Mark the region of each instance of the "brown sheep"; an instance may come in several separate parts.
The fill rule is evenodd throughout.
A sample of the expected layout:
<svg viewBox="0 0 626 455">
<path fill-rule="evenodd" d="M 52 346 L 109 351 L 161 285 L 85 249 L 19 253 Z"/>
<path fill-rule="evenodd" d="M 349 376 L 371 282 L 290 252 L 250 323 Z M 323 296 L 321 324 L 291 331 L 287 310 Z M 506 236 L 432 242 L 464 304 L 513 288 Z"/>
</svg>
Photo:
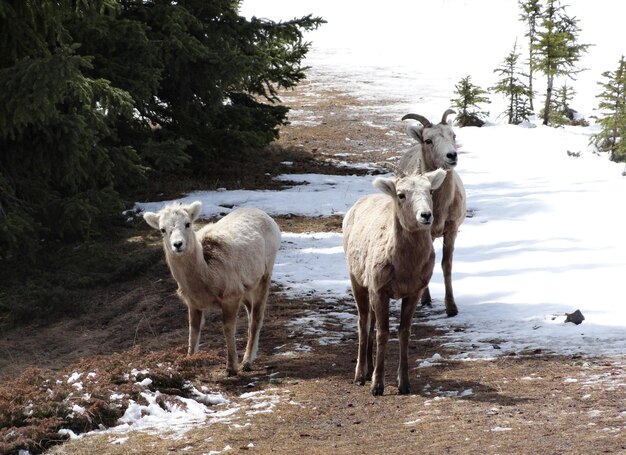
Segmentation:
<svg viewBox="0 0 626 455">
<path fill-rule="evenodd" d="M 442 184 L 447 173 L 440 169 L 424 174 L 392 179 L 378 178 L 374 181 L 374 186 L 384 193 L 365 196 L 358 200 L 345 216 L 343 222 L 343 243 L 353 291 L 359 315 L 358 330 L 359 346 L 354 382 L 363 385 L 368 377 L 372 376 L 371 391 L 373 395 L 382 395 L 384 391 L 384 363 L 385 349 L 389 334 L 389 299 L 402 299 L 402 304 L 399 333 L 400 345 L 400 361 L 398 371 L 398 387 L 401 394 L 410 393 L 410 384 L 408 374 L 408 343 L 413 315 L 419 298 L 427 286 L 433 272 L 435 257 L 430 231 L 433 220 L 431 192 Z M 374 366 L 372 356 L 374 319 L 376 326 L 376 360 Z"/>
</svg>

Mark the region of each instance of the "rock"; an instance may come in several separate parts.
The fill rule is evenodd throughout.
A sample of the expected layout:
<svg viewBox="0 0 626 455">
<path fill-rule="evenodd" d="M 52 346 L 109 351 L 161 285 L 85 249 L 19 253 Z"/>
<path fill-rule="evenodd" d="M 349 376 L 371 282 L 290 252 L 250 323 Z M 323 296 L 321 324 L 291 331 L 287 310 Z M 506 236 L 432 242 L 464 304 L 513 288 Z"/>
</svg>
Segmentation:
<svg viewBox="0 0 626 455">
<path fill-rule="evenodd" d="M 584 320 L 585 318 L 581 312 L 579 311 L 581 310 L 576 310 L 576 311 L 570 314 L 566 313 L 566 317 L 565 322 L 571 322 L 577 325 L 581 324 Z"/>
</svg>

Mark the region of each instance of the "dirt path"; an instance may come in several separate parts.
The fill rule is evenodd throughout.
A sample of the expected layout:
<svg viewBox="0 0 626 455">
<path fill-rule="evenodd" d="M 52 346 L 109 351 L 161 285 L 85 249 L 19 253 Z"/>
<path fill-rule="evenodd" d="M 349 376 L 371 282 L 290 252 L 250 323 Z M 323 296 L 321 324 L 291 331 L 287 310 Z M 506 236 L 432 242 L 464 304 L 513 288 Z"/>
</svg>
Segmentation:
<svg viewBox="0 0 626 455">
<path fill-rule="evenodd" d="M 368 388 L 352 384 L 356 346 L 355 333 L 345 332 L 329 344 L 303 330 L 286 325 L 307 311 L 324 312 L 337 310 L 337 306 L 316 301 L 297 302 L 281 299 L 274 295 L 261 341 L 260 359 L 254 370 L 237 378 L 225 378 L 222 362 L 208 366 L 194 381 L 198 388 L 201 383 L 233 400 L 224 408 L 237 410 L 225 421 L 214 421 L 190 431 L 177 439 L 134 433 L 121 445 L 110 445 L 116 439 L 110 435 L 92 437 L 67 443 L 52 453 L 101 453 L 111 454 L 144 453 L 145 447 L 153 447 L 153 453 L 181 452 L 194 454 L 223 453 L 330 454 L 381 453 L 465 454 L 469 453 L 560 454 L 624 453 L 626 446 L 623 436 L 626 410 L 624 399 L 626 376 L 622 362 L 603 359 L 588 360 L 560 357 L 508 357 L 490 361 L 449 361 L 432 328 L 420 324 L 419 313 L 416 318 L 410 347 L 412 394 L 399 396 L 396 388 L 397 342 L 392 340 L 388 349 L 385 396 L 373 398 Z M 224 359 L 218 319 L 212 317 L 205 329 L 206 342 L 202 349 Z M 337 333 L 338 325 L 329 323 L 319 328 L 325 333 Z M 431 366 L 418 361 L 431 358 L 438 353 L 443 359 Z M 257 394 L 272 403 L 249 401 L 248 394 Z M 351 302 L 339 302 L 339 306 L 349 306 Z"/>
<path fill-rule="evenodd" d="M 623 359 L 594 359 L 530 356 L 477 361 L 449 360 L 435 330 L 420 323 L 420 310 L 416 316 L 410 346 L 412 393 L 406 397 L 396 394 L 397 342 L 392 339 L 388 348 L 385 396 L 373 398 L 368 388 L 352 384 L 356 352 L 356 334 L 328 314 L 355 313 L 352 302 L 324 302 L 314 299 L 287 299 L 274 288 L 260 344 L 260 356 L 253 372 L 226 379 L 223 370 L 223 341 L 218 315 L 210 315 L 203 333 L 202 358 L 189 361 L 197 371 L 191 382 L 198 388 L 204 386 L 227 397 L 230 403 L 214 406 L 216 412 L 230 409 L 228 417 L 211 419 L 174 439 L 138 432 L 117 436 L 109 434 L 74 440 L 52 449 L 50 453 L 101 454 L 155 453 L 205 453 L 348 454 L 359 453 L 484 454 L 575 454 L 624 453 L 626 449 L 626 371 Z M 102 291 L 93 313 L 45 327 L 30 327 L 2 335 L 0 364 L 5 378 L 17 375 L 29 365 L 56 369 L 49 376 L 65 379 L 78 359 L 96 354 L 127 353 L 129 371 L 148 353 L 162 350 L 170 356 L 183 351 L 186 340 L 186 313 L 174 294 L 175 287 L 163 260 L 140 278 Z M 301 149 L 319 161 L 382 162 L 397 155 L 408 143 L 402 132 L 402 126 L 386 117 L 374 117 L 358 99 L 324 90 L 310 83 L 283 97 L 293 107 L 292 124 L 283 129 L 280 145 Z M 293 232 L 340 230 L 341 217 L 311 219 L 286 216 L 278 220 L 283 230 Z M 245 318 L 240 318 L 238 342 L 242 348 Z M 315 322 L 293 324 L 305 315 Z M 303 163 L 293 163 L 298 172 L 307 170 Z M 159 248 L 157 238 L 148 238 L 154 248 Z M 441 302 L 435 302 L 435 311 L 444 311 Z"/>
</svg>

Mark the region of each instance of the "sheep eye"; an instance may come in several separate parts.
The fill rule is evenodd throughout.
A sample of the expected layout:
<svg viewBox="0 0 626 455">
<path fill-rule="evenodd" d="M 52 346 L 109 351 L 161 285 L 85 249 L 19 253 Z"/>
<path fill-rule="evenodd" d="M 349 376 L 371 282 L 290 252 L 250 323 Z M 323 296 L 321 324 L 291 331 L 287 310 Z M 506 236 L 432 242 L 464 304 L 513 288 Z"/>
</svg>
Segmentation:
<svg viewBox="0 0 626 455">
<path fill-rule="evenodd" d="M 397 195 L 400 200 L 404 200 L 406 197 L 407 196 L 403 193 L 400 193 Z"/>
<path fill-rule="evenodd" d="M 432 145 L 432 141 L 431 139 L 427 139 L 426 138 L 425 143 L 430 145 L 431 143 Z"/>
<path fill-rule="evenodd" d="M 160 230 L 162 234 L 165 234 L 166 232 L 167 231 L 163 228 L 160 229 Z"/>
<path fill-rule="evenodd" d="M 185 228 L 188 228 L 186 229 L 190 228 L 190 224 L 188 221 L 185 225 Z"/>
</svg>

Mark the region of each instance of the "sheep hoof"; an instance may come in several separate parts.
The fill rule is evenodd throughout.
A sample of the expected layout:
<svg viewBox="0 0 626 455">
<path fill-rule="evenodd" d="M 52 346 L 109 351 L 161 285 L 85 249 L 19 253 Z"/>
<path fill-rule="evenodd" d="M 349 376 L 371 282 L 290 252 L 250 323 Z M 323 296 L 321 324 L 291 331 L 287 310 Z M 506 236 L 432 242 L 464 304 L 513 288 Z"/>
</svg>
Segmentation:
<svg viewBox="0 0 626 455">
<path fill-rule="evenodd" d="M 456 306 L 453 308 L 446 308 L 446 313 L 448 317 L 453 317 L 457 315 L 458 314 L 458 310 L 457 310 Z"/>
<path fill-rule="evenodd" d="M 366 379 L 362 377 L 358 377 L 354 379 L 354 383 L 361 386 L 365 385 Z"/>
<path fill-rule="evenodd" d="M 384 386 L 375 386 L 371 388 L 371 392 L 373 396 L 382 396 L 384 392 Z"/>
<path fill-rule="evenodd" d="M 232 369 L 228 368 L 226 371 L 228 377 L 237 376 L 238 373 L 236 369 Z"/>
<path fill-rule="evenodd" d="M 253 371 L 252 370 L 252 364 L 249 362 L 243 362 L 240 367 L 240 371 L 247 372 Z"/>
<path fill-rule="evenodd" d="M 410 384 L 405 384 L 407 385 L 401 385 L 397 388 L 399 389 L 399 394 L 403 395 L 410 394 L 411 390 Z"/>
</svg>

